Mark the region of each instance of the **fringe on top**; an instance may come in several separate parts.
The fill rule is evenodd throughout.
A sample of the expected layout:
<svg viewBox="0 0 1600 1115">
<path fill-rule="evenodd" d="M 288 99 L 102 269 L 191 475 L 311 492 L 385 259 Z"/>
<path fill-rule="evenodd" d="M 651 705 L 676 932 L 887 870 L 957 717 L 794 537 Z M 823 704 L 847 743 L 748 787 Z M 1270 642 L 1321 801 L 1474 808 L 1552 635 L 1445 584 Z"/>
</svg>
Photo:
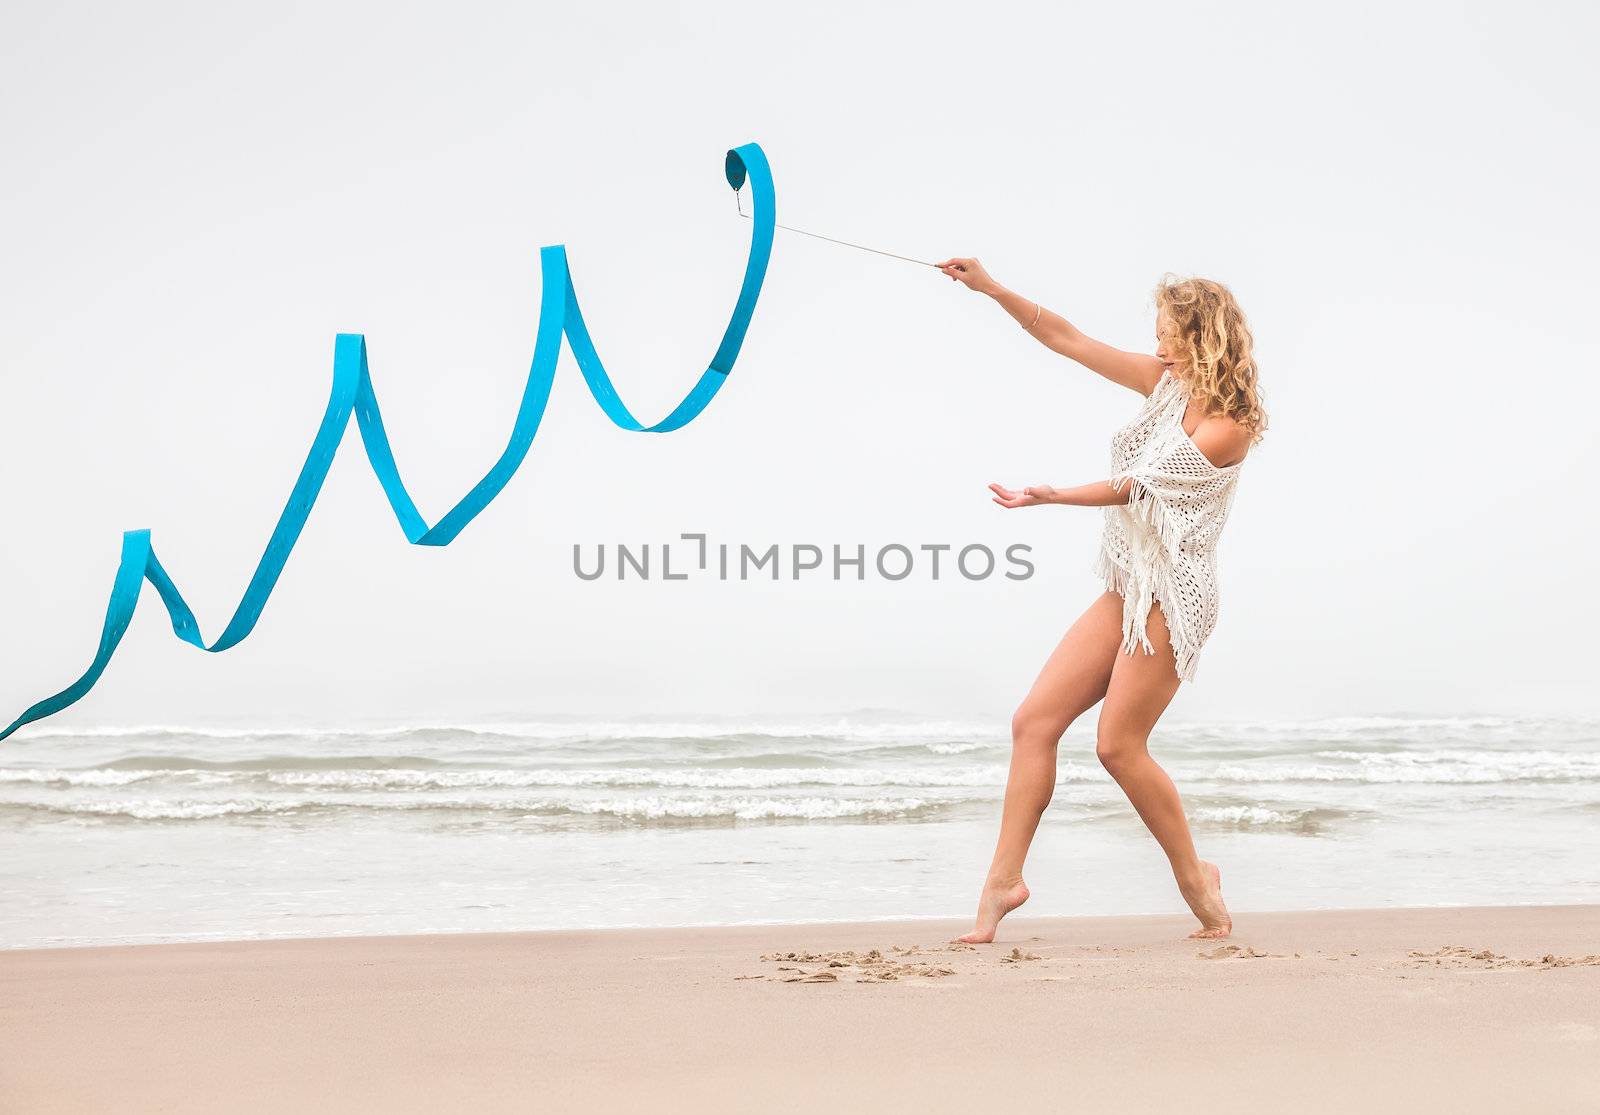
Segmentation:
<svg viewBox="0 0 1600 1115">
<path fill-rule="evenodd" d="M 1189 398 L 1180 381 L 1165 371 L 1133 421 L 1112 436 L 1110 485 L 1117 491 L 1129 490 L 1129 503 L 1107 507 L 1100 549 L 1093 568 L 1107 589 L 1124 596 L 1122 652 L 1155 652 L 1146 632 L 1151 605 L 1160 603 L 1170 631 L 1177 675 L 1184 681 L 1194 680 L 1199 652 L 1215 626 L 1219 602 L 1216 571 L 1216 543 L 1231 507 L 1240 465 L 1216 466 L 1202 453 L 1181 425 Z"/>
</svg>

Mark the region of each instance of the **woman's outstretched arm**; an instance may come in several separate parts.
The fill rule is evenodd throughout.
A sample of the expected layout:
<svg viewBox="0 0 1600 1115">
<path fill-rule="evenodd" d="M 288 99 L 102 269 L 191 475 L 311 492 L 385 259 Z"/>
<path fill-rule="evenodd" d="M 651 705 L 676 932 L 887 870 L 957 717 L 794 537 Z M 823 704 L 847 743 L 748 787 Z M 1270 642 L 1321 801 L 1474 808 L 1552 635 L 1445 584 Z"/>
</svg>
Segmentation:
<svg viewBox="0 0 1600 1115">
<path fill-rule="evenodd" d="M 1145 395 L 1150 394 L 1163 372 L 1162 362 L 1153 355 L 1123 351 L 1088 336 L 1063 317 L 996 283 L 975 258 L 955 257 L 938 264 L 939 268 L 952 279 L 993 298 L 1027 331 L 1048 348 L 1070 358 L 1110 380 Z"/>
<path fill-rule="evenodd" d="M 1113 488 L 1107 480 L 1070 488 L 1058 488 L 1042 485 L 1028 487 L 1019 491 L 993 483 L 988 486 L 994 494 L 993 501 L 1004 507 L 1011 508 L 1052 504 L 1075 506 L 1097 507 L 1127 504 L 1132 494 L 1133 485 L 1124 485 L 1121 490 Z"/>
</svg>

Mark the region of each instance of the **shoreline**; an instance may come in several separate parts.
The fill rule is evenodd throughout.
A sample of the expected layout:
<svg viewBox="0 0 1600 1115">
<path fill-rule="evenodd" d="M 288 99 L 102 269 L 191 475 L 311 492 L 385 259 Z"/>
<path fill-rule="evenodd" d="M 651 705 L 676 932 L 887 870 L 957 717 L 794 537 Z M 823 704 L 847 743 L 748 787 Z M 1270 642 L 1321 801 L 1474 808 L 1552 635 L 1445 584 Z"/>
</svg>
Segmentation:
<svg viewBox="0 0 1600 1115">
<path fill-rule="evenodd" d="M 270 944 L 297 941 L 399 940 L 417 938 L 496 937 L 536 937 L 560 934 L 689 933 L 770 928 L 782 928 L 803 931 L 841 926 L 869 928 L 876 925 L 918 926 L 956 924 L 964 919 L 943 915 L 894 915 L 878 917 L 791 921 L 762 919 L 735 922 L 538 927 L 501 930 L 455 929 L 425 929 L 395 933 L 293 934 L 247 937 L 220 936 L 173 939 L 156 937 L 146 940 L 95 941 L 88 943 L 0 945 L 0 954 L 92 949 Z M 1373 907 L 1334 906 L 1297 909 L 1249 910 L 1229 909 L 1234 918 L 1275 917 L 1302 915 L 1437 911 L 1591 909 L 1600 921 L 1600 903 L 1531 903 L 1404 905 Z M 1042 915 L 1034 919 L 1023 913 L 1018 920 L 1051 923 L 1067 928 L 1076 923 L 1184 917 L 1188 914 L 1146 912 L 1122 914 Z"/>
<path fill-rule="evenodd" d="M 1214 1102 L 1238 1111 L 1582 1110 L 1600 1101 L 1600 904 L 1237 912 L 1231 938 L 1192 941 L 1190 914 L 1008 918 L 995 945 L 950 946 L 968 919 L 287 938 L 8 949 L 0 961 L 0 1106 L 9 1112 L 578 1110 L 841 1111 L 988 1109 L 1003 1085 L 1006 1106 L 1030 1110 L 1158 1111 Z"/>
</svg>

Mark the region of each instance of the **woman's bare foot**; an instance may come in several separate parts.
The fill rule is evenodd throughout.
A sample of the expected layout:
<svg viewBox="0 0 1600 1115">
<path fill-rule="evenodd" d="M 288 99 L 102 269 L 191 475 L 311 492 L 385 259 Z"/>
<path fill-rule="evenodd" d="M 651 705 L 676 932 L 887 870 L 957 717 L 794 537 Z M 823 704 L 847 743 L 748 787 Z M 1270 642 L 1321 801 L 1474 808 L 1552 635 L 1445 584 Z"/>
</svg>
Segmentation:
<svg viewBox="0 0 1600 1115">
<path fill-rule="evenodd" d="M 958 942 L 972 944 L 992 942 L 998 925 L 1002 918 L 1026 902 L 1030 892 L 1019 875 L 1010 880 L 986 883 L 979 902 L 975 930 L 953 940 Z"/>
<path fill-rule="evenodd" d="M 1193 912 L 1201 921 L 1202 927 L 1187 936 L 1191 938 L 1221 938 L 1231 934 L 1232 921 L 1223 901 L 1220 884 L 1220 870 L 1215 864 L 1208 861 L 1199 861 L 1202 872 L 1198 880 L 1190 886 L 1180 885 L 1180 891 Z"/>
</svg>

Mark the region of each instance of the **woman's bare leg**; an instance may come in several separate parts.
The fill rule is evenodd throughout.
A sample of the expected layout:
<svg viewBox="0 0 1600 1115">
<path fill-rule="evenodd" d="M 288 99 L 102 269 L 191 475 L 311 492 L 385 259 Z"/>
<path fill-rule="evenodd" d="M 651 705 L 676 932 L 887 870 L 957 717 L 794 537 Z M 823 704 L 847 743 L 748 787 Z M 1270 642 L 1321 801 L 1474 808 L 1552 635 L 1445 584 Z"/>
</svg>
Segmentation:
<svg viewBox="0 0 1600 1115">
<path fill-rule="evenodd" d="M 1180 686 L 1167 624 L 1159 603 L 1151 608 L 1147 632 L 1155 653 L 1150 655 L 1141 648 L 1117 655 L 1099 721 L 1096 753 L 1168 856 L 1182 895 L 1202 924 L 1190 937 L 1226 937 L 1231 931 L 1231 920 L 1222 899 L 1217 865 L 1198 859 L 1177 788 L 1146 748 L 1150 733 Z"/>
<path fill-rule="evenodd" d="M 1057 745 L 1068 726 L 1106 694 L 1121 636 L 1122 596 L 1107 591 L 1072 625 L 1048 659 L 1012 721 L 1013 748 L 997 847 L 979 902 L 975 929 L 957 940 L 969 943 L 992 942 L 999 920 L 1026 901 L 1029 894 L 1022 877 L 1024 861 L 1042 813 L 1052 798 L 1055 783 Z"/>
</svg>

